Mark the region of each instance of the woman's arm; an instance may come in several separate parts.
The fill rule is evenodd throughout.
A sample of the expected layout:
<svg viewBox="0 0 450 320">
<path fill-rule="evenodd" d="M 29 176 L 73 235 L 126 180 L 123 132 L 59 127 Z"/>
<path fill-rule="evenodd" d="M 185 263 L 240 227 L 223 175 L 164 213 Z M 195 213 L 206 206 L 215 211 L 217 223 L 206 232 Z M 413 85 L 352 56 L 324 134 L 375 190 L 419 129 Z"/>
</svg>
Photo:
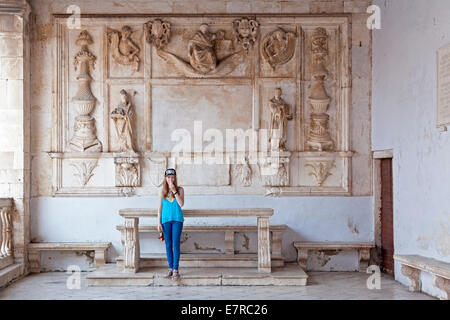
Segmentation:
<svg viewBox="0 0 450 320">
<path fill-rule="evenodd" d="M 159 197 L 158 204 L 159 202 L 158 207 L 158 229 L 161 222 L 161 218 L 162 202 L 162 190 L 159 190 L 158 197 Z M 159 231 L 161 231 L 160 229 Z"/>
<path fill-rule="evenodd" d="M 184 202 L 184 191 L 183 187 L 179 187 L 178 190 L 178 192 L 175 196 L 175 197 L 177 201 L 181 208 L 182 206 L 183 208 Z"/>
</svg>

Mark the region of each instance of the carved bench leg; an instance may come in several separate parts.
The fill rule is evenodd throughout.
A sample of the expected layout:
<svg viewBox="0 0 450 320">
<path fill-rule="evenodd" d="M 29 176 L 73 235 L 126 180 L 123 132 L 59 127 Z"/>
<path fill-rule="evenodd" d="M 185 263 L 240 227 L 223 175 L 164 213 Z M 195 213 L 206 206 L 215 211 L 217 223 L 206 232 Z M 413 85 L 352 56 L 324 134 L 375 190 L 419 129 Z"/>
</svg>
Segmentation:
<svg viewBox="0 0 450 320">
<path fill-rule="evenodd" d="M 439 276 L 434 275 L 433 277 L 433 281 L 435 286 L 440 289 L 444 292 L 444 296 L 440 299 L 443 300 L 450 300 L 450 280 Z"/>
<path fill-rule="evenodd" d="M 270 241 L 270 234 L 269 221 L 269 217 L 257 217 L 258 233 L 258 271 L 260 272 L 271 273 L 271 264 Z"/>
<path fill-rule="evenodd" d="M 307 262 L 308 258 L 309 249 L 305 248 L 298 248 L 297 251 L 298 255 L 297 256 L 297 261 L 299 265 L 302 269 L 306 271 Z"/>
<path fill-rule="evenodd" d="M 272 256 L 282 257 L 281 256 L 282 242 L 282 238 L 283 232 L 281 231 L 273 231 L 272 234 Z"/>
<path fill-rule="evenodd" d="M 407 277 L 411 280 L 411 283 L 409 287 L 409 291 L 414 292 L 420 291 L 421 289 L 421 285 L 420 276 L 421 270 L 406 265 L 402 265 L 401 268 L 401 273 Z"/>
<path fill-rule="evenodd" d="M 135 273 L 139 270 L 140 254 L 139 235 L 138 231 L 139 223 L 139 218 L 125 218 L 125 235 L 124 258 L 124 272 L 130 272 Z"/>
<path fill-rule="evenodd" d="M 94 256 L 96 266 L 97 268 L 102 266 L 105 264 L 106 260 L 106 250 L 102 249 L 100 250 L 95 250 L 95 258 Z"/>
<path fill-rule="evenodd" d="M 225 233 L 225 240 L 226 254 L 233 255 L 234 253 L 234 238 L 235 232 L 232 230 L 226 230 Z"/>
<path fill-rule="evenodd" d="M 28 258 L 30 265 L 30 272 L 33 273 L 40 273 L 40 269 L 41 261 L 40 251 L 32 251 L 30 250 L 28 254 Z"/>
<path fill-rule="evenodd" d="M 366 273 L 368 266 L 370 258 L 370 249 L 359 249 L 358 252 L 359 270 L 359 272 L 363 272 Z"/>
</svg>

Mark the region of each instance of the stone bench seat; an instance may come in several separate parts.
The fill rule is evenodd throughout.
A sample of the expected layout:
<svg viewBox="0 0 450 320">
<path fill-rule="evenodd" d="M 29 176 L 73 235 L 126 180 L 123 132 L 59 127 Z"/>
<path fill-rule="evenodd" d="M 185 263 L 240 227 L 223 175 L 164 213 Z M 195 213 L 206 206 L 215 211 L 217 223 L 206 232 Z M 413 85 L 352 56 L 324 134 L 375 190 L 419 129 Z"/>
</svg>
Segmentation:
<svg viewBox="0 0 450 320">
<path fill-rule="evenodd" d="M 358 250 L 359 272 L 366 272 L 368 264 L 370 257 L 370 249 L 375 247 L 373 243 L 342 242 L 294 242 L 293 244 L 296 249 L 298 254 L 297 261 L 301 268 L 306 269 L 308 254 L 310 250 L 314 250 L 318 251 L 325 250 Z"/>
<path fill-rule="evenodd" d="M 103 266 L 105 263 L 106 253 L 107 249 L 111 246 L 111 242 L 91 242 L 87 243 L 69 242 L 47 242 L 43 243 L 28 243 L 28 254 L 30 265 L 30 271 L 33 273 L 40 273 L 40 269 L 41 261 L 40 255 L 41 251 L 94 251 L 94 259 L 97 267 Z"/>
<path fill-rule="evenodd" d="M 208 218 L 228 217 L 239 218 L 247 218 L 251 217 L 256 218 L 256 228 L 258 236 L 258 243 L 257 264 L 258 272 L 269 273 L 271 272 L 270 228 L 269 220 L 275 211 L 271 208 L 229 208 L 225 209 L 183 209 L 183 218 L 197 217 Z M 119 215 L 125 219 L 122 235 L 123 249 L 123 271 L 134 273 L 139 271 L 141 259 L 140 255 L 139 232 L 139 218 L 157 218 L 159 209 L 135 208 L 119 209 Z M 224 230 L 226 234 L 227 251 L 229 256 L 232 256 L 234 252 L 234 231 L 230 230 Z"/>
<path fill-rule="evenodd" d="M 429 273 L 433 276 L 433 284 L 444 292 L 442 299 L 449 300 L 450 298 L 450 263 L 445 262 L 430 258 L 417 255 L 394 255 L 394 260 L 401 264 L 401 273 L 410 279 L 411 283 L 408 290 L 413 292 L 417 291 L 421 291 L 421 285 L 420 274 L 422 270 Z"/>
<path fill-rule="evenodd" d="M 237 232 L 241 233 L 244 232 L 257 232 L 258 230 L 257 226 L 253 225 L 225 225 L 221 226 L 213 225 L 183 225 L 183 232 L 225 232 L 225 240 L 226 254 L 231 255 L 235 255 L 234 234 Z M 272 257 L 275 257 L 279 260 L 282 256 L 281 252 L 282 244 L 282 236 L 287 227 L 286 225 L 270 225 L 269 230 L 272 235 L 272 240 L 271 249 Z M 156 225 L 139 225 L 139 232 L 158 232 Z M 122 246 L 124 246 L 125 229 L 123 225 L 117 225 L 115 228 L 121 232 Z"/>
</svg>

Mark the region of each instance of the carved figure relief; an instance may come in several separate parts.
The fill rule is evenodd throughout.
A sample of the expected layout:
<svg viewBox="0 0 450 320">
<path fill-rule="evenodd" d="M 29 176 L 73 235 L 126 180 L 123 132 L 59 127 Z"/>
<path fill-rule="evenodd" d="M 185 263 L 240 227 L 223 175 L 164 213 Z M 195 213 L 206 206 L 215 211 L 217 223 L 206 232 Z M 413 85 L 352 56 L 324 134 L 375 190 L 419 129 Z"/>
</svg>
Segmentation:
<svg viewBox="0 0 450 320">
<path fill-rule="evenodd" d="M 96 131 L 95 120 L 90 114 L 94 111 L 95 105 L 97 100 L 91 92 L 90 83 L 92 79 L 90 75 L 90 67 L 94 68 L 96 58 L 88 49 L 88 45 L 92 44 L 93 40 L 87 31 L 83 29 L 80 33 L 75 43 L 82 48 L 74 57 L 74 69 L 77 70 L 78 65 L 80 65 L 80 72 L 77 77 L 78 89 L 72 100 L 76 107 L 77 115 L 75 119 L 74 130 L 74 134 L 68 145 L 68 150 L 75 152 L 102 152 L 102 145 L 96 136 Z"/>
<path fill-rule="evenodd" d="M 287 131 L 287 121 L 294 119 L 290 110 L 290 106 L 281 98 L 282 92 L 281 88 L 276 88 L 274 97 L 270 101 L 271 113 L 271 117 L 269 125 L 269 140 L 270 150 L 275 150 L 286 151 Z"/>
<path fill-rule="evenodd" d="M 112 56 L 115 62 L 119 64 L 127 66 L 131 65 L 136 73 L 139 69 L 140 61 L 139 56 L 140 48 L 134 42 L 131 38 L 132 31 L 131 27 L 127 26 L 123 26 L 121 31 L 116 30 L 108 28 L 107 34 L 109 43 L 112 50 Z"/>
<path fill-rule="evenodd" d="M 116 134 L 119 144 L 120 152 L 129 152 L 134 153 L 133 139 L 132 120 L 133 111 L 128 93 L 123 89 L 120 92 L 120 98 L 121 102 L 111 113 L 111 118 L 114 122 Z"/>
<path fill-rule="evenodd" d="M 293 32 L 287 32 L 280 28 L 268 34 L 264 39 L 261 46 L 261 54 L 263 58 L 267 61 L 273 70 L 275 70 L 277 66 L 284 64 L 290 61 L 294 55 L 295 51 L 296 39 L 296 34 Z"/>
<path fill-rule="evenodd" d="M 255 20 L 246 18 L 244 18 L 233 21 L 234 41 L 242 45 L 247 54 L 255 42 L 258 34 L 259 27 L 259 23 Z"/>
<path fill-rule="evenodd" d="M 168 44 L 170 37 L 170 33 L 171 29 L 170 23 L 166 22 L 157 19 L 154 21 L 150 21 L 145 24 L 146 38 L 147 42 L 153 44 L 158 50 L 164 48 Z"/>
<path fill-rule="evenodd" d="M 234 176 L 239 178 L 240 184 L 243 186 L 250 186 L 252 183 L 252 171 L 247 158 L 245 158 L 245 163 L 239 163 L 234 166 L 233 174 Z"/>
<path fill-rule="evenodd" d="M 80 186 L 85 187 L 89 181 L 92 176 L 94 175 L 93 171 L 97 165 L 98 164 L 98 160 L 96 158 L 95 160 L 85 161 L 73 161 L 69 164 L 74 168 L 74 174 L 78 179 Z"/>
<path fill-rule="evenodd" d="M 335 165 L 334 161 L 322 161 L 318 162 L 310 163 L 305 164 L 305 167 L 311 167 L 313 171 L 309 173 L 310 176 L 314 176 L 315 179 L 318 186 L 322 186 L 326 179 L 331 175 L 332 175 L 331 170 L 331 169 L 335 167 Z"/>
<path fill-rule="evenodd" d="M 243 51 L 239 51 L 227 56 L 221 60 L 218 60 L 215 49 L 217 41 L 224 41 L 224 31 L 220 30 L 216 32 L 209 31 L 209 26 L 206 24 L 202 24 L 199 29 L 188 43 L 188 51 L 189 61 L 186 61 L 182 58 L 172 53 L 162 50 L 157 51 L 159 56 L 163 59 L 172 64 L 181 72 L 188 76 L 198 77 L 199 76 L 212 75 L 223 76 L 233 71 L 241 61 Z"/>
<path fill-rule="evenodd" d="M 319 27 L 315 29 L 313 33 L 311 46 L 312 62 L 312 83 L 310 89 L 309 103 L 312 109 L 310 116 L 310 120 L 309 131 L 307 137 L 307 145 L 310 149 L 320 151 L 333 149 L 333 143 L 328 129 L 329 115 L 325 113 L 327 110 L 330 103 L 330 98 L 327 94 L 324 85 L 325 78 L 328 74 L 328 70 L 326 68 L 326 57 L 328 54 L 327 33 L 324 28 Z"/>
</svg>

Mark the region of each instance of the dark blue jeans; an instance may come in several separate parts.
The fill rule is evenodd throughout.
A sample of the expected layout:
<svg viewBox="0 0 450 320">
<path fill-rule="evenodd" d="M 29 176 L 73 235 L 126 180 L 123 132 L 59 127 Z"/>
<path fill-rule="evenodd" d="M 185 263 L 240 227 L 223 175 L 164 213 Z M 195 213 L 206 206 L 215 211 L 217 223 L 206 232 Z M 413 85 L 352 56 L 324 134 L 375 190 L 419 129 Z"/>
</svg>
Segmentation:
<svg viewBox="0 0 450 320">
<path fill-rule="evenodd" d="M 180 253 L 180 239 L 182 231 L 183 226 L 183 222 L 175 221 L 168 221 L 162 225 L 165 242 L 166 248 L 166 252 L 169 268 L 178 270 Z"/>
</svg>

